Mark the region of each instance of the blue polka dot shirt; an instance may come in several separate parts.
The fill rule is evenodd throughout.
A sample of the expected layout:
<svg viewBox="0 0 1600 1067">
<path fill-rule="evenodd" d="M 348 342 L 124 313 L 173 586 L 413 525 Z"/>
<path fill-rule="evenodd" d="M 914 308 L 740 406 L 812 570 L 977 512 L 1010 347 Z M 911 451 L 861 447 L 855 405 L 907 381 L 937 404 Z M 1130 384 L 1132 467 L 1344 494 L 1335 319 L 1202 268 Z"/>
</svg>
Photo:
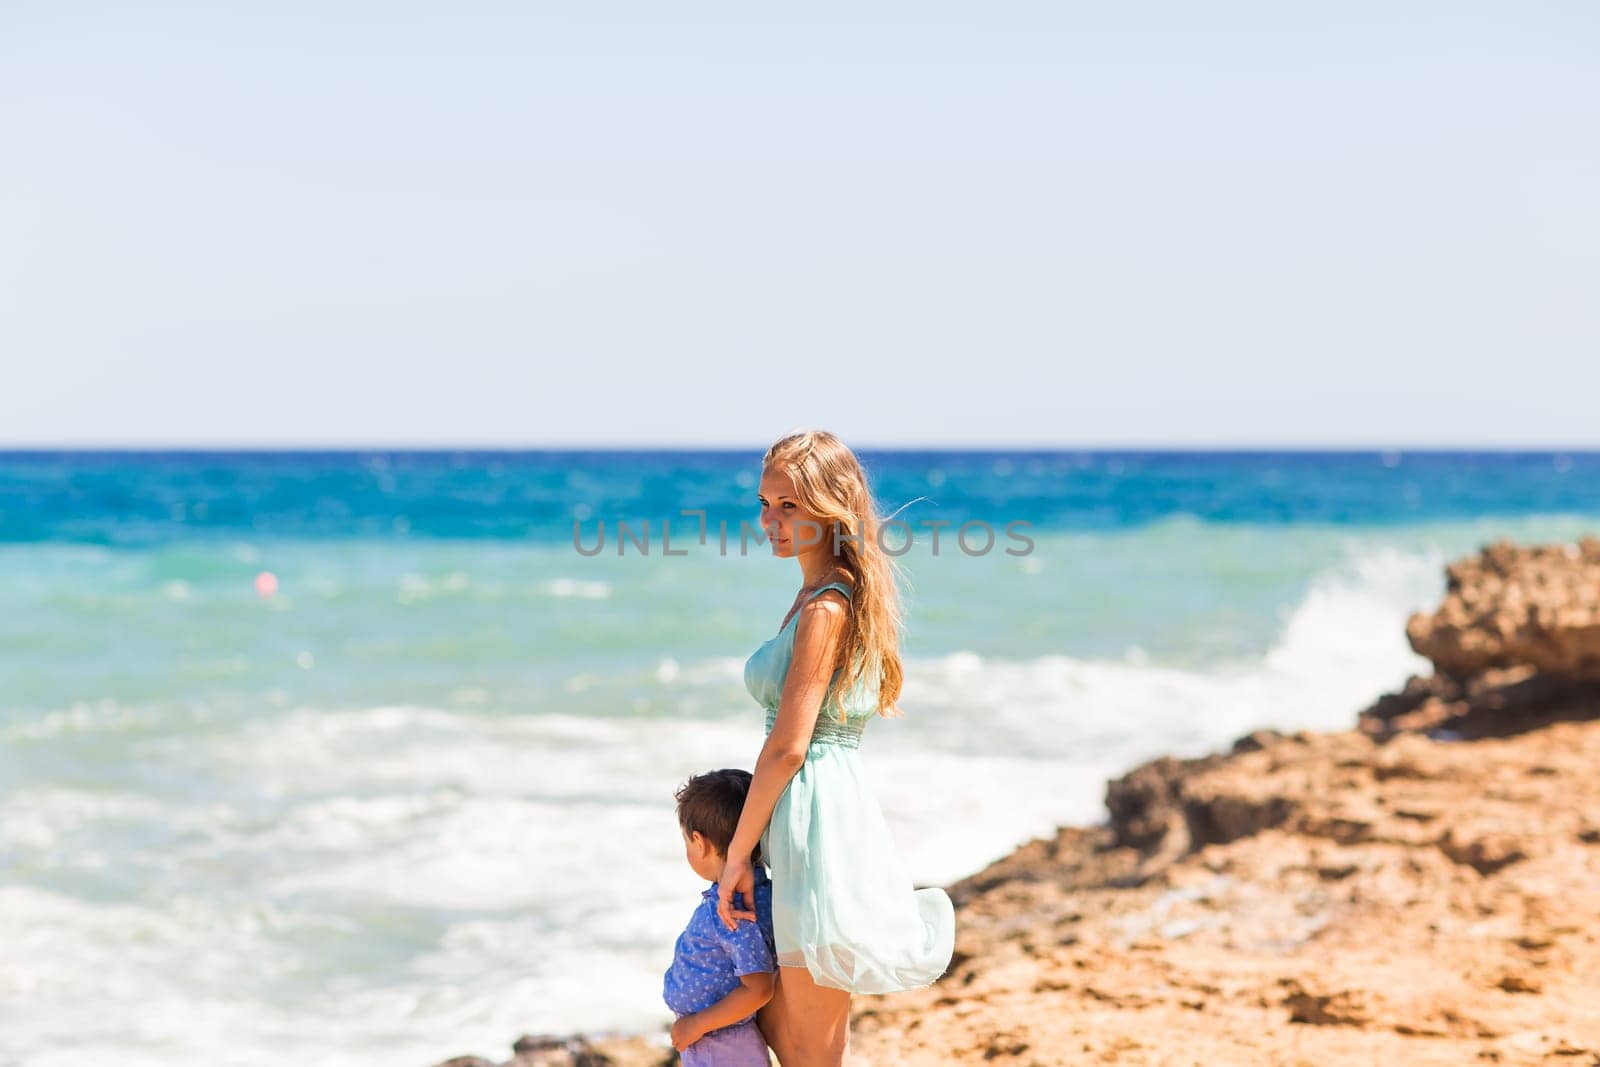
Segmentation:
<svg viewBox="0 0 1600 1067">
<path fill-rule="evenodd" d="M 728 930 L 716 913 L 718 884 L 714 882 L 702 895 L 702 899 L 676 943 L 673 963 L 664 975 L 664 998 L 668 1007 L 680 1016 L 710 1008 L 740 986 L 740 975 L 776 971 L 771 912 L 771 881 L 765 869 L 758 864 L 754 869 L 757 922 L 740 919 L 736 930 Z M 735 909 L 742 908 L 743 894 L 734 895 Z"/>
</svg>

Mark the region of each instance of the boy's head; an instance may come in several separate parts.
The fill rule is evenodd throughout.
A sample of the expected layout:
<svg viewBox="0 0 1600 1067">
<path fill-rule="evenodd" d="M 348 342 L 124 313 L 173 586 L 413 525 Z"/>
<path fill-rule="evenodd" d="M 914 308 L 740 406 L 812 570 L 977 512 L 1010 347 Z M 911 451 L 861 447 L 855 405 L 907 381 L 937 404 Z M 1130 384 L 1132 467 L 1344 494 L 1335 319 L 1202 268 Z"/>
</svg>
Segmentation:
<svg viewBox="0 0 1600 1067">
<path fill-rule="evenodd" d="M 687 858 L 694 869 L 709 881 L 718 878 L 739 820 L 752 778 L 749 772 L 738 769 L 721 769 L 692 777 L 676 791 L 677 815 L 685 840 Z M 752 851 L 750 861 L 753 866 L 762 862 L 758 844 Z"/>
</svg>

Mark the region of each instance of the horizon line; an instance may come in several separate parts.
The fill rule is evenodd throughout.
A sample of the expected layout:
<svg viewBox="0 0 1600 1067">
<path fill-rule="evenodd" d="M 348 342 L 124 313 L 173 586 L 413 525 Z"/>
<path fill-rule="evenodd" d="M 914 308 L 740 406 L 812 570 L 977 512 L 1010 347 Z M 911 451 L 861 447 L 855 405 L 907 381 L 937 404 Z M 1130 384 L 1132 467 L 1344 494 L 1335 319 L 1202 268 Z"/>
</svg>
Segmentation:
<svg viewBox="0 0 1600 1067">
<path fill-rule="evenodd" d="M 238 453 L 242 454 L 301 453 L 361 453 L 384 452 L 422 454 L 479 453 L 644 452 L 716 453 L 763 451 L 771 444 L 716 444 L 546 442 L 527 444 L 276 443 L 83 444 L 0 444 L 0 455 L 35 453 Z M 1600 454 L 1600 444 L 1557 445 L 1549 444 L 1454 444 L 1386 442 L 1380 443 L 1308 444 L 1237 443 L 1227 444 L 1104 444 L 1020 443 L 968 444 L 898 443 L 885 444 L 851 443 L 851 450 L 873 452 L 940 452 L 998 453 L 1007 452 L 1072 453 L 1115 453 L 1362 454 L 1419 453 L 1462 454 Z"/>
</svg>

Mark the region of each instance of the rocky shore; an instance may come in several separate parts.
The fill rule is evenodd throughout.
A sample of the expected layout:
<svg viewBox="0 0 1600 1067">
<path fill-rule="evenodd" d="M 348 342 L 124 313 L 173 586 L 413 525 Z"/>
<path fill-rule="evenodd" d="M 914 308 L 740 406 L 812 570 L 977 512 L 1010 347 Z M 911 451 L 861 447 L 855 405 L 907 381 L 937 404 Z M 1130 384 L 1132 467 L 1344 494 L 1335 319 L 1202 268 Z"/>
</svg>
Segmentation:
<svg viewBox="0 0 1600 1067">
<path fill-rule="evenodd" d="M 1157 759 L 1108 784 L 1106 826 L 1062 828 L 949 888 L 958 908 L 958 948 L 949 973 L 931 988 L 891 996 L 858 998 L 852 1033 L 856 1067 L 976 1064 L 1327 1065 L 1600 1064 L 1600 540 L 1528 549 L 1501 543 L 1450 566 L 1444 603 L 1407 624 L 1408 639 L 1436 668 L 1360 713 L 1353 730 L 1328 734 L 1257 732 L 1204 759 Z M 645 1039 L 525 1038 L 509 1062 L 517 1067 L 655 1067 L 676 1062 L 675 1054 Z M 449 1067 L 493 1067 L 493 1060 L 448 1060 Z"/>
</svg>

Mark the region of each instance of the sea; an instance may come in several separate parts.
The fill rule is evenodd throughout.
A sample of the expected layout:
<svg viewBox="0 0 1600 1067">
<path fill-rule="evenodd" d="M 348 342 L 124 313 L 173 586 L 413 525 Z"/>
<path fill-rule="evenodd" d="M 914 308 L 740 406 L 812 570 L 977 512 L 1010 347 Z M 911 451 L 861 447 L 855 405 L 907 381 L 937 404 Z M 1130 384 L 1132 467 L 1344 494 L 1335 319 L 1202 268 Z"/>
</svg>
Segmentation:
<svg viewBox="0 0 1600 1067">
<path fill-rule="evenodd" d="M 0 1065 L 425 1067 L 460 1053 L 503 1058 L 521 1033 L 660 1032 L 671 1017 L 660 996 L 674 941 L 705 887 L 684 861 L 671 794 L 691 773 L 754 763 L 764 716 L 741 682 L 744 659 L 778 629 L 802 581 L 796 561 L 774 558 L 757 531 L 760 446 L 740 450 L 342 451 L 40 451 L 0 453 Z M 1100 822 L 1106 781 L 1153 757 L 1214 752 L 1251 729 L 1345 729 L 1371 700 L 1427 668 L 1403 637 L 1407 616 L 1439 602 L 1449 561 L 1497 539 L 1561 543 L 1600 533 L 1600 453 L 1455 451 L 1281 452 L 862 450 L 905 604 L 903 717 L 871 722 L 861 756 L 916 884 L 946 886 L 1056 826 Z"/>
</svg>

